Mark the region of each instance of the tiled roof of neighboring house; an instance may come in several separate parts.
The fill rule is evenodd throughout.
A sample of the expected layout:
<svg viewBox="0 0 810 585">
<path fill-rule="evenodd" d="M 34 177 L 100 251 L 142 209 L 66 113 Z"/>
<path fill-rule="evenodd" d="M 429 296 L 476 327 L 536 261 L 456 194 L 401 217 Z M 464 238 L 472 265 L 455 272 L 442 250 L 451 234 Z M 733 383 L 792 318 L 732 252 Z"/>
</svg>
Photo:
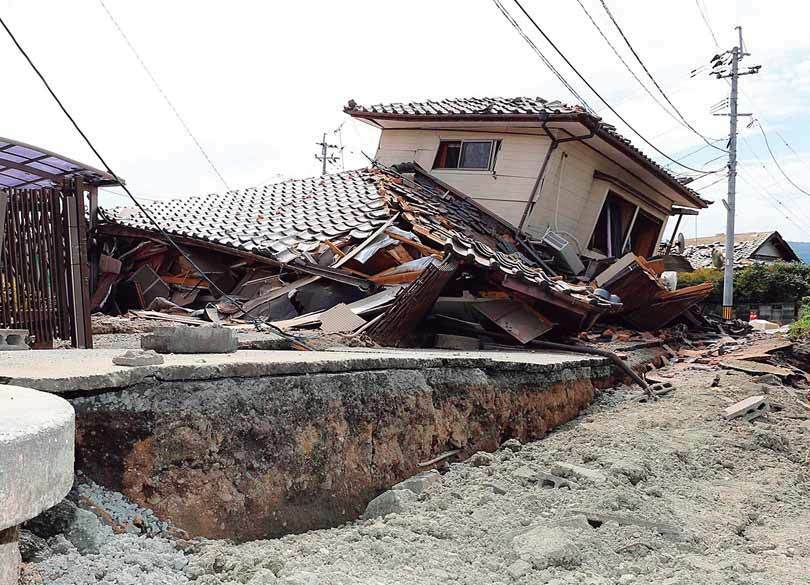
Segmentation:
<svg viewBox="0 0 810 585">
<path fill-rule="evenodd" d="M 611 125 L 606 123 L 599 117 L 589 113 L 580 106 L 571 106 L 559 101 L 549 101 L 539 97 L 516 97 L 512 98 L 484 97 L 480 98 L 457 98 L 420 102 L 381 104 L 365 106 L 350 100 L 344 111 L 353 117 L 375 119 L 389 119 L 462 120 L 495 120 L 512 121 L 516 120 L 535 121 L 542 117 L 552 121 L 575 120 L 594 130 L 597 135 L 638 160 L 684 196 L 691 200 L 694 205 L 701 208 L 707 207 L 709 202 L 701 198 L 698 193 L 685 185 L 682 181 L 635 146 Z"/>
<path fill-rule="evenodd" d="M 369 237 L 373 231 L 396 213 L 400 213 L 417 234 L 485 268 L 491 268 L 589 304 L 610 305 L 585 290 L 551 278 L 530 260 L 518 252 L 511 235 L 511 227 L 490 215 L 471 199 L 434 182 L 433 178 L 416 168 L 407 177 L 392 169 L 369 168 L 308 179 L 295 179 L 262 187 L 232 191 L 222 194 L 151 203 L 147 210 L 169 234 L 260 255 L 285 262 L 314 249 L 324 241 L 347 237 L 359 242 Z M 155 232 L 152 224 L 138 210 L 120 208 L 105 212 L 111 223 L 138 231 Z"/>
<path fill-rule="evenodd" d="M 777 231 L 751 232 L 735 234 L 734 249 L 734 264 L 743 264 L 755 262 L 760 259 L 755 257 L 758 250 L 769 240 L 773 240 L 776 246 L 782 249 L 784 260 L 789 261 L 799 260 L 795 253 Z M 689 239 L 685 241 L 686 246 L 683 254 L 694 268 L 707 268 L 712 267 L 712 250 L 718 250 L 722 255 L 725 251 L 725 234 L 720 235 Z"/>
</svg>

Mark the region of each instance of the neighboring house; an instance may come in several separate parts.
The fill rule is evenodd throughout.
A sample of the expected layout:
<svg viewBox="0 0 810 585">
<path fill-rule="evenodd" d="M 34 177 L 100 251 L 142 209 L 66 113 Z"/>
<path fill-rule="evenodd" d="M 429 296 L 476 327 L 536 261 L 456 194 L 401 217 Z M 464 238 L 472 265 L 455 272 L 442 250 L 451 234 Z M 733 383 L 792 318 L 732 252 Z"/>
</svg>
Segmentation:
<svg viewBox="0 0 810 585">
<path fill-rule="evenodd" d="M 540 240 L 551 229 L 576 243 L 582 256 L 596 259 L 621 256 L 627 250 L 648 258 L 654 254 L 674 205 L 695 209 L 707 208 L 708 203 L 616 132 L 614 128 L 581 108 L 539 98 L 470 98 L 441 100 L 418 103 L 362 106 L 350 101 L 344 112 L 382 130 L 376 157 L 383 165 L 414 162 L 440 180 L 464 193 L 507 222 Z"/>
<path fill-rule="evenodd" d="M 805 263 L 810 263 L 810 242 L 789 242 L 790 246 Z"/>
<path fill-rule="evenodd" d="M 734 252 L 734 265 L 739 267 L 758 263 L 789 262 L 803 262 L 789 243 L 784 240 L 778 231 L 735 233 Z M 721 234 L 714 236 L 690 239 L 685 241 L 686 246 L 682 256 L 694 269 L 707 268 L 722 268 L 725 251 L 725 235 Z M 736 316 L 745 319 L 754 314 L 759 318 L 783 324 L 791 323 L 795 320 L 797 312 L 797 299 L 767 299 L 767 302 L 753 303 L 735 303 Z M 719 306 L 713 309 L 719 311 Z"/>
<path fill-rule="evenodd" d="M 803 261 L 776 230 L 766 232 L 754 232 L 735 234 L 734 247 L 734 259 L 735 265 L 744 265 L 756 262 L 801 262 Z M 685 248 L 682 256 L 686 258 L 694 269 L 702 268 L 721 267 L 725 251 L 725 234 L 685 240 Z M 713 264 L 713 255 L 716 260 Z"/>
</svg>

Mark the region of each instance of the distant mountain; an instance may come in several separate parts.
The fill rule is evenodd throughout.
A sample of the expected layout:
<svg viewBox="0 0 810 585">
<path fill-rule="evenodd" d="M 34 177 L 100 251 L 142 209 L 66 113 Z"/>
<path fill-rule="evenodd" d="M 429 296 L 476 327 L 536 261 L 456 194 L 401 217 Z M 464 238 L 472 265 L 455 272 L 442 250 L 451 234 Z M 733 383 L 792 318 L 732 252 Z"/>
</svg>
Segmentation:
<svg viewBox="0 0 810 585">
<path fill-rule="evenodd" d="M 806 263 L 810 264 L 810 242 L 788 242 L 793 249 L 800 258 Z"/>
</svg>

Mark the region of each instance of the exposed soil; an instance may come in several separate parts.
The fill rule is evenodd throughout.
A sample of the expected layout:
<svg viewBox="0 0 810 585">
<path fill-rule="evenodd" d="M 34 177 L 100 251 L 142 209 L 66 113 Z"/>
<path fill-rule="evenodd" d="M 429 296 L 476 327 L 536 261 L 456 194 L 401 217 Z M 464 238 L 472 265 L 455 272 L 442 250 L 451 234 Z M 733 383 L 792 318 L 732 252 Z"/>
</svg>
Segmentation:
<svg viewBox="0 0 810 585">
<path fill-rule="evenodd" d="M 573 417 L 591 402 L 598 389 L 611 383 L 611 369 L 596 360 L 565 367 L 502 364 L 491 369 L 467 366 L 213 380 L 152 382 L 88 397 L 72 399 L 77 419 L 77 467 L 98 483 L 117 490 L 195 536 L 249 540 L 338 525 L 359 517 L 368 501 L 384 489 L 422 470 L 418 464 L 449 450 L 459 450 L 462 458 L 481 450 L 494 450 L 508 437 L 534 441 Z"/>
<path fill-rule="evenodd" d="M 186 541 L 124 534 L 111 536 L 99 554 L 81 556 L 69 549 L 27 568 L 27 579 L 59 584 L 102 583 L 294 584 L 501 583 L 598 584 L 810 584 L 810 423 L 794 389 L 756 384 L 743 372 L 680 368 L 673 379 L 678 390 L 654 403 L 637 403 L 638 390 L 625 388 L 606 392 L 579 417 L 538 442 L 502 447 L 491 457 L 473 457 L 468 463 L 451 465 L 439 482 L 405 504 L 401 513 L 303 534 L 236 545 L 223 541 Z M 721 411 L 739 399 L 766 392 L 775 410 L 754 422 L 722 420 Z M 567 476 L 572 488 L 544 488 L 541 471 Z M 720 385 L 711 387 L 717 373 Z"/>
</svg>

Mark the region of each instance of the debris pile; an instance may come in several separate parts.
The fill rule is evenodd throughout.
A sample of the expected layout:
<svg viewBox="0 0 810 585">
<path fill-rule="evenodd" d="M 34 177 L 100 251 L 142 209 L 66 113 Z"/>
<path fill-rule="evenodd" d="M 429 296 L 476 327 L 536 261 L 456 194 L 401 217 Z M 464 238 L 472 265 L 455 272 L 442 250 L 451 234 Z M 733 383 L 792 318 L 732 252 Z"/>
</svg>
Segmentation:
<svg viewBox="0 0 810 585">
<path fill-rule="evenodd" d="M 658 329 L 674 321 L 710 294 L 710 284 L 670 291 L 661 275 L 663 268 L 631 253 L 614 262 L 591 262 L 580 276 L 570 274 L 571 266 L 541 242 L 526 242 L 520 232 L 414 164 L 390 168 L 376 167 L 203 197 L 154 203 L 148 210 L 153 219 L 188 252 L 193 262 L 168 243 L 145 214 L 129 209 L 114 209 L 99 227 L 103 251 L 92 305 L 110 315 L 124 315 L 191 325 L 219 324 L 234 326 L 262 323 L 304 339 L 331 334 L 354 336 L 365 334 L 380 345 L 409 345 L 472 349 L 490 342 L 524 345 L 550 332 L 556 336 L 589 330 L 598 321 L 619 319 L 641 330 Z"/>
</svg>

